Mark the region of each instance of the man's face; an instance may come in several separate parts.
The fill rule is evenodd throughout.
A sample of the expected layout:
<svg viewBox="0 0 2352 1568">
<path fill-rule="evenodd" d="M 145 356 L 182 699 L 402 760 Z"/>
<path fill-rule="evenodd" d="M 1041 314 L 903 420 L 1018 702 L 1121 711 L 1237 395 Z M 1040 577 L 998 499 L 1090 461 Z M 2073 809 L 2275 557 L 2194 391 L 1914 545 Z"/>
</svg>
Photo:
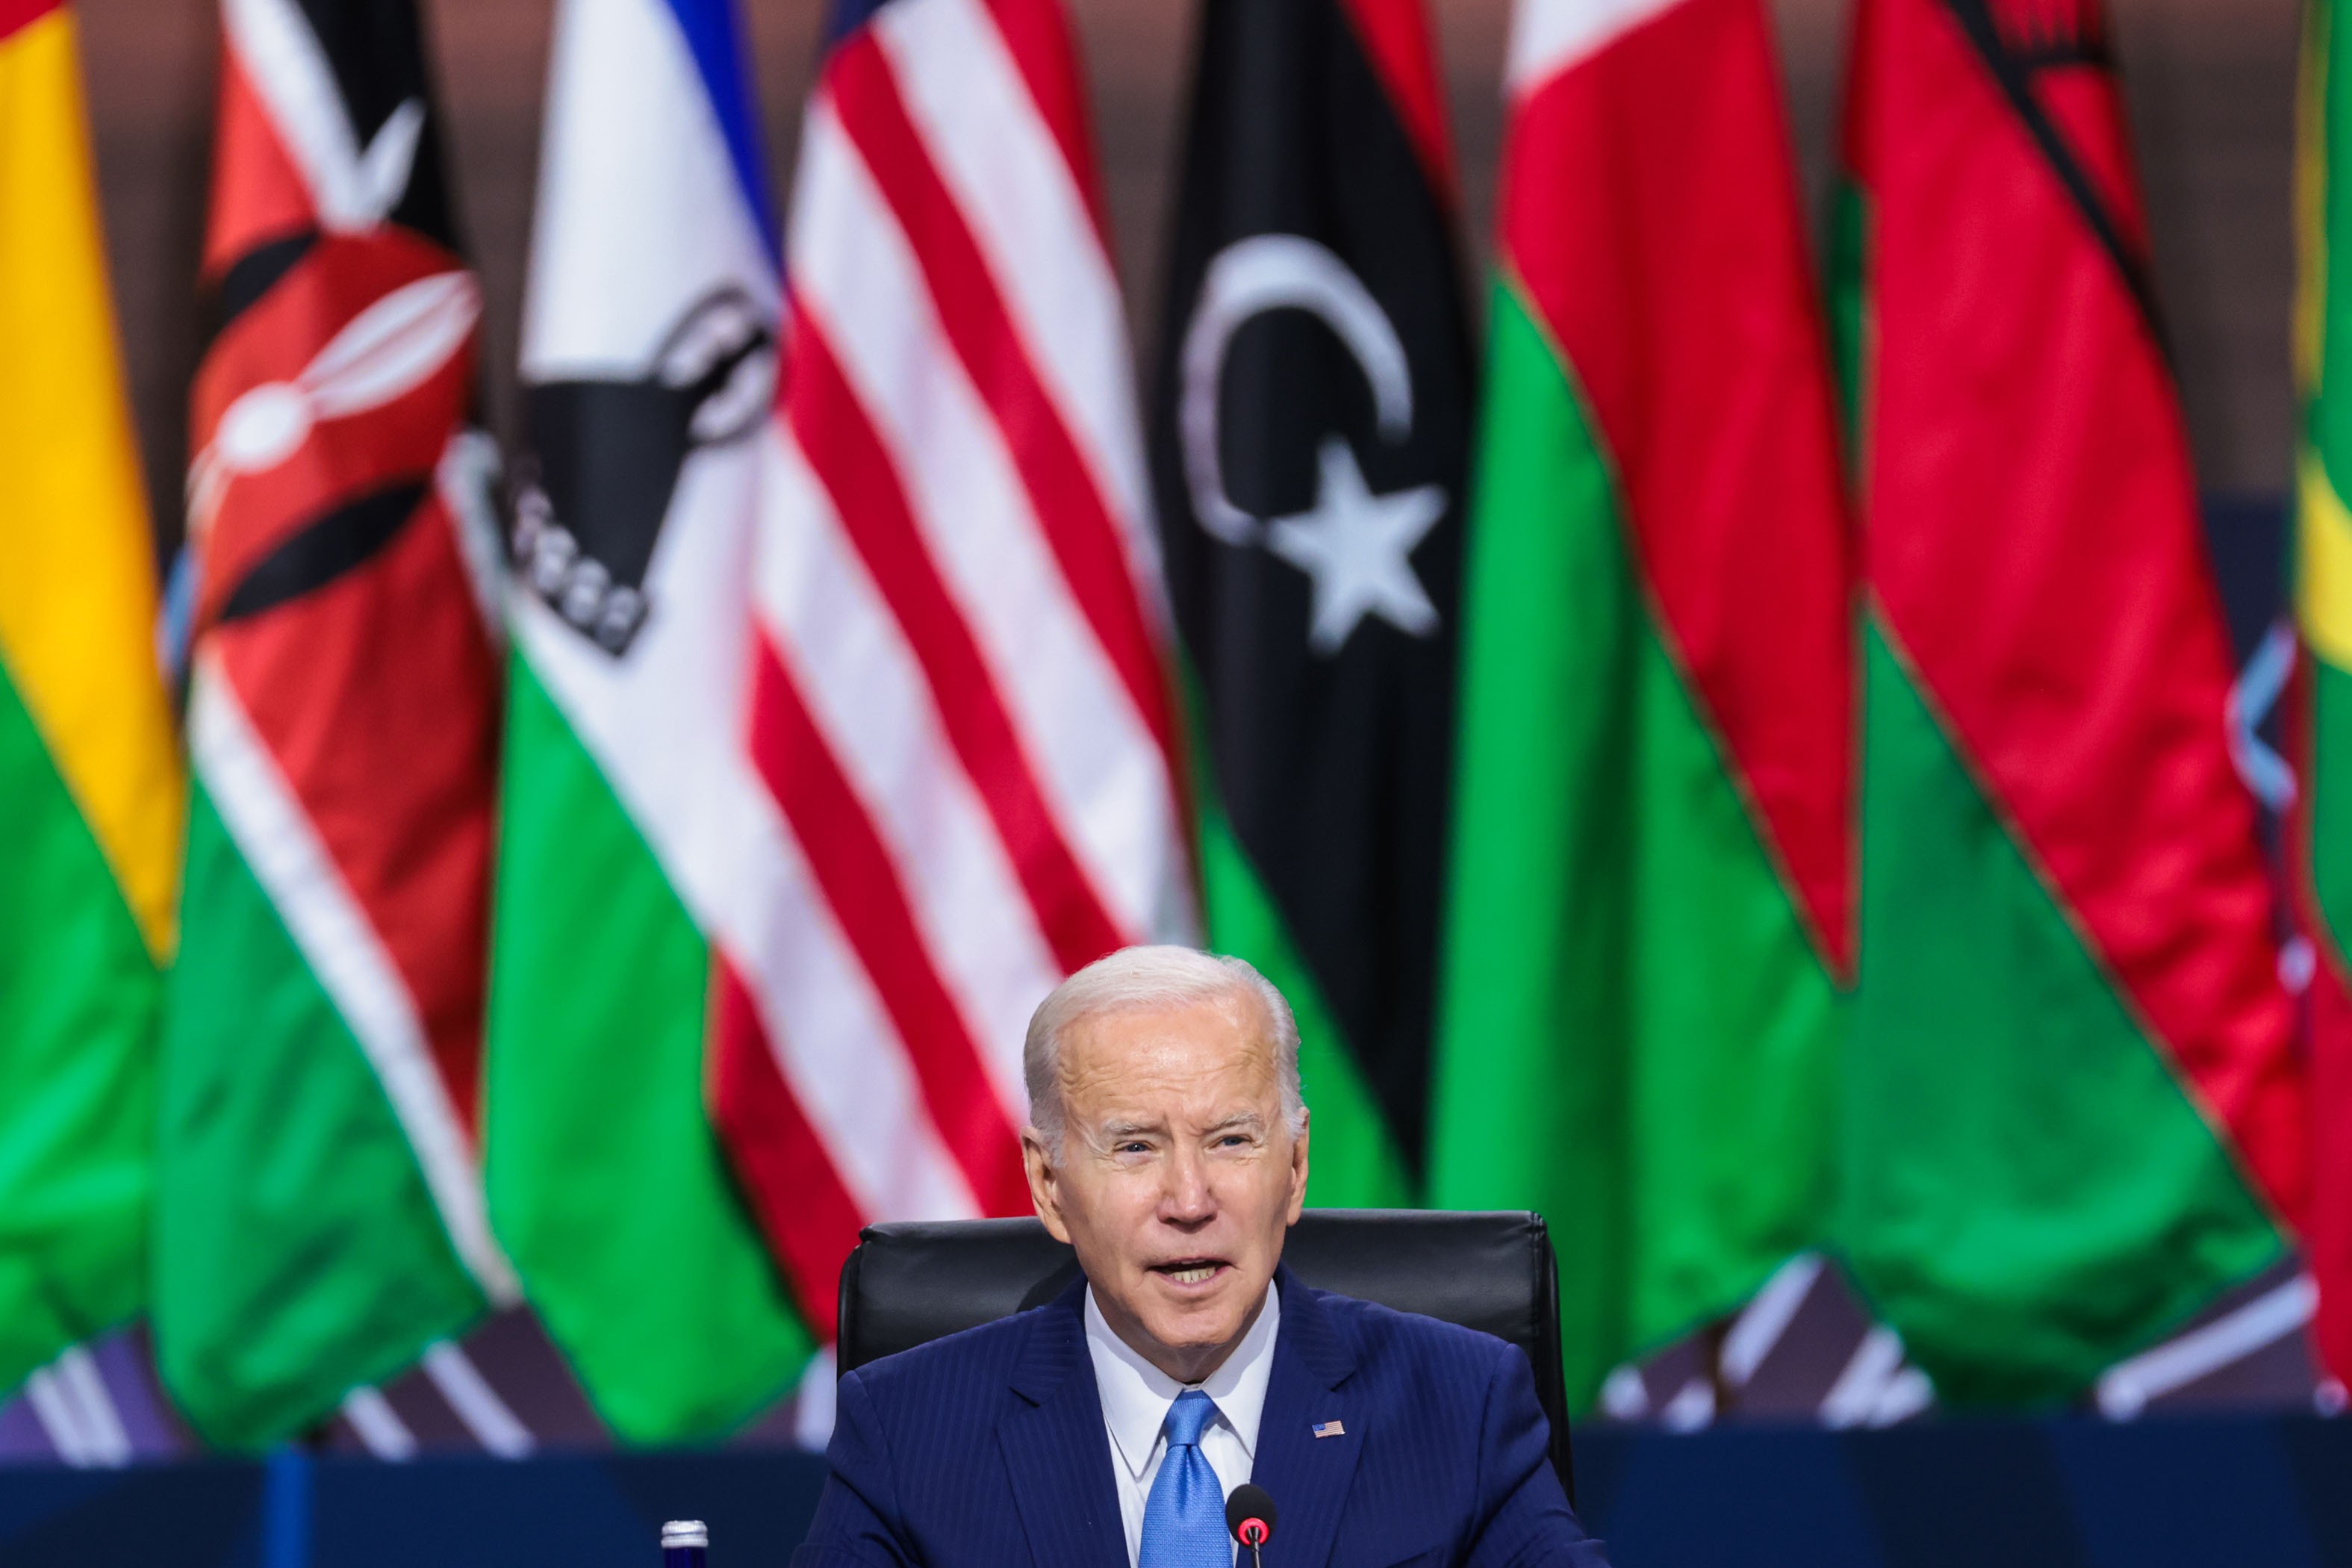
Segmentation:
<svg viewBox="0 0 2352 1568">
<path fill-rule="evenodd" d="M 1060 1161 L 1054 1162 L 1033 1129 L 1024 1138 L 1034 1204 L 1051 1232 L 1073 1245 L 1107 1321 L 1126 1342 L 1179 1382 L 1196 1382 L 1214 1370 L 1254 1321 L 1276 1264 L 1286 1228 L 1300 1214 L 1308 1169 L 1306 1132 L 1292 1135 L 1282 1111 L 1270 1023 L 1255 997 L 1240 994 L 1180 1009 L 1111 1013 L 1081 1019 L 1064 1039 L 1061 1068 L 1066 1131 Z"/>
</svg>

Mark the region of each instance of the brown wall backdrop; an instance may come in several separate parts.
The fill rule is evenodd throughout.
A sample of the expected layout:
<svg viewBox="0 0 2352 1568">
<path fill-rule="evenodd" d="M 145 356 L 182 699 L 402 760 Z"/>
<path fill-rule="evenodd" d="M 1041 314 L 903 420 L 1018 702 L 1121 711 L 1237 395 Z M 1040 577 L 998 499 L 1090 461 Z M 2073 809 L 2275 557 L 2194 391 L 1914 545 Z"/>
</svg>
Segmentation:
<svg viewBox="0 0 2352 1568">
<path fill-rule="evenodd" d="M 2293 262 L 2290 203 L 2297 0 L 2111 0 L 2154 226 L 2157 273 L 2204 485 L 2214 490 L 2281 491 L 2288 480 L 2293 425 L 2286 336 Z M 215 8 L 205 0 L 78 0 L 114 279 L 160 537 L 168 544 L 178 533 L 185 388 L 199 343 L 194 278 L 205 194 L 216 45 Z M 510 418 L 516 325 L 533 191 L 551 0 L 424 0 L 450 131 L 466 230 L 486 281 L 491 417 L 502 431 Z M 1148 354 L 1196 7 L 1175 0 L 1073 0 L 1091 81 L 1118 256 L 1142 351 Z M 1483 261 L 1501 124 L 1497 90 L 1510 0 L 1432 0 L 1467 203 L 1465 237 Z M 1814 232 L 1829 177 L 1848 0 L 1773 0 Z M 799 110 L 814 67 L 821 0 L 744 0 L 779 192 L 787 186 Z"/>
</svg>

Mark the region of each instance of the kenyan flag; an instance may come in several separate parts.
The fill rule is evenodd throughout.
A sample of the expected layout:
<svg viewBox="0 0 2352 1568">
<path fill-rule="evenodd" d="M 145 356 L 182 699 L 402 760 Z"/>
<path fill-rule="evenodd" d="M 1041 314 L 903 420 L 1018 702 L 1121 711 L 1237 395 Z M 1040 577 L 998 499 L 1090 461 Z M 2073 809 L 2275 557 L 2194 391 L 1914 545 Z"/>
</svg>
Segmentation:
<svg viewBox="0 0 2352 1568">
<path fill-rule="evenodd" d="M 1210 944 L 1252 960 L 1294 1003 L 1315 1124 L 1315 1201 L 1354 1205 L 1407 1202 L 1421 1166 L 1454 702 L 1457 585 L 1472 375 L 1454 245 L 1451 164 L 1420 0 L 1209 0 L 1204 17 L 1150 437 L 1156 492 L 1196 751 L 1196 798 Z"/>
<path fill-rule="evenodd" d="M 1826 342 L 1802 245 L 1779 77 L 1761 0 L 1524 0 L 1515 24 L 1487 394 L 1466 583 L 1460 773 L 1432 1154 L 1432 1196 L 1448 1206 L 1537 1207 L 1574 1234 L 1560 1295 L 1569 1395 L 1586 1404 L 1611 1366 L 1737 1308 L 1784 1258 L 1819 1239 L 1828 1209 L 1839 984 L 1853 962 L 1851 577 Z"/>
<path fill-rule="evenodd" d="M 1863 976 L 1846 1083 L 1844 1248 L 1862 1287 L 1948 1402 L 2063 1396 L 2280 1256 L 2307 1182 L 2304 1099 L 2252 800 L 2234 775 L 2224 732 L 2231 664 L 2200 529 L 2188 447 L 2149 288 L 2147 239 L 2104 18 L 2095 0 L 1861 0 L 1854 37 L 1839 317 L 1856 389 L 1866 583 Z"/>
<path fill-rule="evenodd" d="M 516 1290 L 484 1211 L 477 1131 L 499 688 L 487 438 L 470 429 L 479 289 L 454 238 L 416 11 L 409 0 L 317 0 L 267 5 L 228 0 L 205 280 L 220 321 L 191 392 L 188 538 L 197 574 L 187 730 L 192 768 L 179 951 L 166 998 L 156 1180 L 153 1307 L 159 1368 L 179 1407 L 210 1441 L 246 1447 L 273 1441 L 330 1413 L 353 1385 L 383 1382 Z"/>
</svg>

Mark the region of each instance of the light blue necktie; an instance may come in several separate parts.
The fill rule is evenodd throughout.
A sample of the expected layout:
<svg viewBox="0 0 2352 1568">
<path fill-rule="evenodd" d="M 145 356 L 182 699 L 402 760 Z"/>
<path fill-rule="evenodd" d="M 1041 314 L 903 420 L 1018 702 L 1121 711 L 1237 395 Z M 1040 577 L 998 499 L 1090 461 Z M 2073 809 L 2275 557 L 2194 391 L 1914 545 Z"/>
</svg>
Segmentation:
<svg viewBox="0 0 2352 1568">
<path fill-rule="evenodd" d="M 1234 1562 L 1224 1525 L 1224 1497 L 1218 1477 L 1199 1447 L 1202 1435 L 1220 1412 L 1206 1393 L 1188 1388 L 1173 1402 L 1163 1426 L 1169 1447 L 1152 1483 L 1143 1518 L 1138 1568 L 1232 1568 Z"/>
</svg>

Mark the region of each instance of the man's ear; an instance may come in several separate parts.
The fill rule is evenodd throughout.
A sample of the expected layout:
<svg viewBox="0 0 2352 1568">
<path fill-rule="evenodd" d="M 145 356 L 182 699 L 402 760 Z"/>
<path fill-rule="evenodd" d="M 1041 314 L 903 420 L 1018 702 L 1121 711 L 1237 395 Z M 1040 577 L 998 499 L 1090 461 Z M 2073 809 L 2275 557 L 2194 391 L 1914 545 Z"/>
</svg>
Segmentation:
<svg viewBox="0 0 2352 1568">
<path fill-rule="evenodd" d="M 1291 1156 L 1291 1193 L 1288 1205 L 1286 1224 L 1296 1224 L 1302 1213 L 1309 1170 L 1309 1122 L 1312 1113 L 1302 1108 L 1299 1128 L 1294 1137 Z"/>
<path fill-rule="evenodd" d="M 1035 1213 L 1055 1240 L 1067 1244 L 1071 1239 L 1060 1211 L 1057 1176 L 1043 1134 L 1033 1125 L 1023 1128 L 1022 1143 L 1024 1169 Z"/>
</svg>

